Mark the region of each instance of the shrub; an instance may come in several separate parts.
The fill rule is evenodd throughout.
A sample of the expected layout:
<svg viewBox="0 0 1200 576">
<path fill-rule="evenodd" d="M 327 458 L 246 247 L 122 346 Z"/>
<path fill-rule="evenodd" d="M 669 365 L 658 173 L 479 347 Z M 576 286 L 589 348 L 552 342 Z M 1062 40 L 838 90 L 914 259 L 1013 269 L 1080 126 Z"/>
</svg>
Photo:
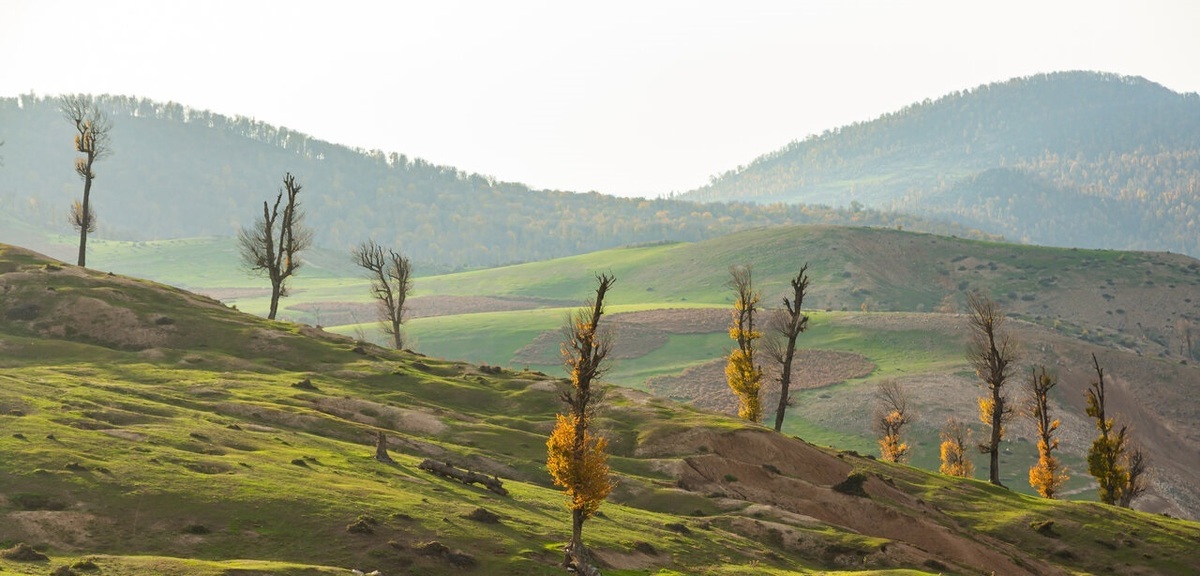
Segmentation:
<svg viewBox="0 0 1200 576">
<path fill-rule="evenodd" d="M 191 524 L 182 528 L 182 532 L 186 534 L 201 535 L 205 535 L 211 532 L 207 527 L 201 524 Z"/>
<path fill-rule="evenodd" d="M 0 551 L 0 558 L 16 561 L 21 561 L 25 562 L 32 561 L 49 561 L 48 557 L 34 549 L 24 542 L 20 542 L 11 548 Z"/>
<path fill-rule="evenodd" d="M 845 494 L 862 497 L 869 497 L 863 486 L 868 477 L 866 473 L 858 470 L 854 470 L 849 473 L 846 479 L 832 487 L 833 490 Z"/>
<path fill-rule="evenodd" d="M 26 511 L 33 511 L 40 510 L 57 511 L 65 509 L 65 505 L 52 499 L 48 496 L 40 494 L 24 493 L 20 493 L 10 497 L 10 501 L 19 508 Z"/>
<path fill-rule="evenodd" d="M 464 518 L 482 523 L 495 524 L 500 522 L 500 518 L 497 514 L 479 506 L 470 513 L 463 516 Z"/>
</svg>

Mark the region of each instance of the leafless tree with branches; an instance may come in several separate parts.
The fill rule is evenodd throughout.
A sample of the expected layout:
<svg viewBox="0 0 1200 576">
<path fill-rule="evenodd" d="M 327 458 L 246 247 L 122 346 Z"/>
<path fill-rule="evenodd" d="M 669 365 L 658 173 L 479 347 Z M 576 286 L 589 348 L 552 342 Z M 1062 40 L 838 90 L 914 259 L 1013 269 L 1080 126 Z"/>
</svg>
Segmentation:
<svg viewBox="0 0 1200 576">
<path fill-rule="evenodd" d="M 268 319 L 276 319 L 279 299 L 287 296 L 286 281 L 302 266 L 298 254 L 312 245 L 312 233 L 304 225 L 304 215 L 297 198 L 302 187 L 291 173 L 286 173 L 283 180 L 284 186 L 278 193 L 273 206 L 264 201 L 262 215 L 251 228 L 241 228 L 238 235 L 240 256 L 244 264 L 250 271 L 267 275 L 271 282 L 272 290 Z M 288 198 L 281 214 L 280 209 L 285 191 Z"/>
<path fill-rule="evenodd" d="M 769 357 L 780 364 L 780 396 L 776 412 L 774 429 L 777 433 L 781 430 L 787 408 L 791 403 L 790 388 L 797 337 L 808 328 L 808 316 L 802 312 L 802 305 L 810 282 L 806 272 L 809 265 L 805 264 L 790 282 L 792 290 L 790 297 L 786 295 L 782 298 L 783 307 L 775 310 L 768 319 L 768 336 L 764 341 L 764 349 Z"/>
<path fill-rule="evenodd" d="M 95 175 L 93 168 L 95 162 L 111 155 L 110 138 L 111 124 L 107 116 L 99 109 L 90 96 L 82 95 L 64 96 L 60 109 L 64 117 L 73 127 L 75 131 L 74 144 L 75 150 L 83 155 L 75 160 L 75 170 L 84 183 L 82 201 L 74 201 L 69 216 L 69 221 L 80 233 L 77 264 L 82 267 L 86 265 L 86 247 L 88 234 L 96 230 L 96 214 L 90 202 L 90 194 Z"/>
<path fill-rule="evenodd" d="M 403 349 L 403 336 L 400 328 L 405 319 L 407 297 L 412 288 L 410 260 L 392 249 L 386 249 L 378 244 L 373 239 L 358 246 L 352 250 L 352 257 L 355 264 L 367 271 L 371 279 L 371 290 L 377 304 L 377 317 L 384 332 L 391 336 L 394 349 Z"/>
</svg>

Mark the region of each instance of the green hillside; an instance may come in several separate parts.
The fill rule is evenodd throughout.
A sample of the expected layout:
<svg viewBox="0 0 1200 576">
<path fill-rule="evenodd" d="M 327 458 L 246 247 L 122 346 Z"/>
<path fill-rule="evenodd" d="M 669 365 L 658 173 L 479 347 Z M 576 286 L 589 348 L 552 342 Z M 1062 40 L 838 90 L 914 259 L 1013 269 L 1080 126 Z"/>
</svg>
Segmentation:
<svg viewBox="0 0 1200 576">
<path fill-rule="evenodd" d="M 558 373 L 558 329 L 567 311 L 586 297 L 596 271 L 613 271 L 619 280 L 611 299 L 619 346 L 609 381 L 716 410 L 732 408 L 719 362 L 729 349 L 727 265 L 750 262 L 766 304 L 776 303 L 786 280 L 804 261 L 810 263 L 813 328 L 799 340 L 808 355 L 798 373 L 808 388 L 800 393 L 784 429 L 817 443 L 875 453 L 866 398 L 877 381 L 900 378 L 928 408 L 913 429 L 914 463 L 931 470 L 937 467 L 937 428 L 948 415 L 972 422 L 978 385 L 963 357 L 963 323 L 955 319 L 969 290 L 987 289 L 1017 321 L 1028 353 L 1021 371 L 1036 363 L 1050 366 L 1066 380 L 1055 400 L 1073 437 L 1063 449 L 1074 470 L 1070 497 L 1094 498 L 1083 460 L 1092 426 L 1082 415 L 1082 389 L 1088 385 L 1090 353 L 1099 353 L 1134 398 L 1122 411 L 1156 451 L 1159 485 L 1139 507 L 1193 518 L 1200 517 L 1200 495 L 1195 488 L 1200 412 L 1187 384 L 1197 380 L 1200 263 L 1181 255 L 1045 248 L 942 237 L 894 230 L 818 226 L 753 230 L 706 242 L 662 244 L 611 250 L 557 260 L 417 279 L 406 331 L 407 347 L 436 357 Z M 142 243 L 97 243 L 99 269 L 141 275 L 201 291 L 243 311 L 264 315 L 267 309 L 265 282 L 237 271 L 228 240 L 201 239 Z M 284 301 L 281 317 L 380 342 L 364 278 L 342 269 L 337 252 L 313 252 L 311 262 L 292 283 L 292 296 Z M 1035 454 L 1024 424 L 1018 424 L 1004 481 L 1017 490 L 1030 491 L 1024 474 Z"/>
<path fill-rule="evenodd" d="M 0 557 L 0 572 L 40 575 L 67 564 L 108 574 L 333 574 L 355 568 L 391 574 L 555 574 L 570 527 L 560 494 L 550 487 L 543 467 L 544 441 L 557 406 L 553 378 L 528 371 L 483 372 L 474 366 L 374 348 L 311 328 L 247 316 L 212 300 L 151 282 L 79 269 L 6 245 L 0 250 L 0 548 L 28 543 L 50 560 L 21 561 Z M 609 574 L 981 573 L 1186 573 L 1200 569 L 1194 554 L 1200 524 L 1084 503 L 1052 502 L 807 444 L 751 425 L 623 389 L 612 389 L 598 423 L 608 437 L 620 488 L 584 532 Z M 416 468 L 423 457 L 450 462 L 501 477 L 508 497 L 444 479 Z M 841 493 L 831 488 L 854 473 L 862 474 L 866 497 Z M 374 461 L 371 438 L 385 432 L 395 465 Z"/>
<path fill-rule="evenodd" d="M 868 401 L 874 383 L 896 378 L 912 389 L 925 413 L 914 429 L 914 463 L 933 470 L 938 465 L 938 428 L 948 415 L 973 423 L 978 384 L 964 358 L 965 321 L 958 316 L 969 290 L 988 290 L 1012 318 L 1025 350 L 1021 372 L 1036 364 L 1051 366 L 1064 381 L 1055 400 L 1073 439 L 1063 447 L 1073 466 L 1072 497 L 1095 497 L 1083 460 L 1093 425 L 1083 416 L 1082 397 L 1090 376 L 1090 354 L 1097 353 L 1119 376 L 1133 398 L 1121 411 L 1153 444 L 1162 472 L 1162 497 L 1144 503 L 1152 509 L 1193 517 L 1200 512 L 1200 495 L 1194 488 L 1200 406 L 1192 399 L 1190 383 L 1200 379 L 1194 324 L 1200 319 L 1200 264 L 1191 258 L 1166 254 L 1047 248 L 966 240 L 884 229 L 797 227 L 749 231 L 711 241 L 627 248 L 551 261 L 419 279 L 413 306 L 418 311 L 425 299 L 437 299 L 441 312 L 412 319 L 407 326 L 410 347 L 435 356 L 545 371 L 558 370 L 557 330 L 567 309 L 585 298 L 595 270 L 612 271 L 618 278 L 610 317 L 618 328 L 618 356 L 608 377 L 613 382 L 719 410 L 733 409 L 719 364 L 731 345 L 727 332 L 730 293 L 725 285 L 729 264 L 749 263 L 768 307 L 781 296 L 786 281 L 804 262 L 810 263 L 812 328 L 800 338 L 800 346 L 814 355 L 798 372 L 812 388 L 801 392 L 784 429 L 816 442 L 875 453 Z M 1029 491 L 1025 473 L 1035 456 L 1030 433 L 1020 422 L 1004 478 L 1015 489 Z M 370 322 L 331 328 L 344 334 L 375 333 Z M 510 308 L 491 310 L 472 305 L 483 296 Z M 339 317 L 336 302 L 321 305 L 325 318 Z"/>
<path fill-rule="evenodd" d="M 1024 242 L 1065 246 L 1173 251 L 1200 257 L 1200 238 L 1194 233 L 1200 198 L 1200 96 L 1175 93 L 1146 79 L 1090 72 L 1061 72 L 997 82 L 919 102 L 873 120 L 833 129 L 792 143 L 714 179 L 709 185 L 683 195 L 694 200 L 811 203 L 848 207 L 852 202 L 941 218 Z"/>
</svg>

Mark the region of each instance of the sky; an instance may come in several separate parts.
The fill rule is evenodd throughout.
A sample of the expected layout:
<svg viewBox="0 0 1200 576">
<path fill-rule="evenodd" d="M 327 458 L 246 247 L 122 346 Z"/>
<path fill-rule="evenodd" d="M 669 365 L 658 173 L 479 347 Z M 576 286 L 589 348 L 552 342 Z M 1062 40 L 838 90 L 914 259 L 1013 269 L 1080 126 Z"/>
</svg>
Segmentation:
<svg viewBox="0 0 1200 576">
<path fill-rule="evenodd" d="M 400 153 L 534 187 L 651 197 L 694 189 L 717 175 L 814 133 L 877 117 L 930 97 L 1016 77 L 1063 70 L 1093 70 L 1141 76 L 1179 92 L 1200 92 L 1200 1 L 962 1 L 609 1 L 605 2 L 521 1 L 148 1 L 0 0 L 0 96 L 104 93 L 137 96 L 261 120 L 352 147 Z"/>
</svg>

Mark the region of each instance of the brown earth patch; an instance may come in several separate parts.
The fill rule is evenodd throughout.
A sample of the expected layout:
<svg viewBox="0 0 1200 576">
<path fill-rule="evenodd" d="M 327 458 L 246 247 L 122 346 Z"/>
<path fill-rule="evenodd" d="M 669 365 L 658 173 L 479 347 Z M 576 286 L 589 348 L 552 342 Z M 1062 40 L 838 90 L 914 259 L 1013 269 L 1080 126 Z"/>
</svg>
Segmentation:
<svg viewBox="0 0 1200 576">
<path fill-rule="evenodd" d="M 327 397 L 322 396 L 311 399 L 312 404 L 319 410 L 342 418 L 374 426 L 381 426 L 404 432 L 433 435 L 443 432 L 448 427 L 437 416 L 421 411 L 398 408 L 362 399 Z"/>
<path fill-rule="evenodd" d="M 717 359 L 686 369 L 683 373 L 673 376 L 659 376 L 647 380 L 647 385 L 651 391 L 658 395 L 689 403 L 695 406 L 736 415 L 737 402 L 728 389 L 724 370 L 727 360 Z M 801 349 L 796 352 L 791 390 L 815 389 L 870 375 L 877 366 L 862 355 L 848 352 L 810 349 Z M 762 397 L 764 408 L 778 404 L 779 392 L 776 375 L 772 366 L 767 366 L 764 375 L 764 382 L 772 383 L 764 386 Z"/>
<path fill-rule="evenodd" d="M 662 554 L 653 555 L 639 551 L 623 551 L 600 548 L 589 548 L 589 550 L 601 565 L 614 570 L 645 570 L 661 566 L 667 566 L 672 564 L 670 555 Z"/>
<path fill-rule="evenodd" d="M 872 476 L 864 483 L 868 498 L 840 494 L 830 488 L 842 480 L 854 467 L 843 459 L 802 442 L 758 428 L 747 428 L 738 431 L 695 435 L 690 441 L 708 447 L 708 453 L 684 458 L 685 464 L 676 480 L 679 487 L 701 494 L 721 494 L 728 498 L 763 504 L 860 534 L 899 541 L 911 546 L 906 552 L 926 554 L 958 569 L 952 571 L 1013 574 L 1059 574 L 1063 572 L 1003 542 L 977 534 L 967 537 L 955 520 L 913 496 Z M 862 550 L 855 557 L 859 565 L 874 552 Z M 780 473 L 764 469 L 763 463 L 771 463 Z"/>
<path fill-rule="evenodd" d="M 609 318 L 614 324 L 622 326 L 645 326 L 670 334 L 694 334 L 726 332 L 731 321 L 729 308 L 678 308 L 676 309 L 662 309 L 612 314 Z"/>
<path fill-rule="evenodd" d="M 103 300 L 90 297 L 63 300 L 50 315 L 40 331 L 42 335 L 55 338 L 90 341 L 114 348 L 141 350 L 165 345 L 174 329 L 172 325 L 157 325 L 152 322 L 144 322 L 130 309 L 112 305 Z"/>
<path fill-rule="evenodd" d="M 17 539 L 45 544 L 55 548 L 70 550 L 88 549 L 93 543 L 93 534 L 99 529 L 103 529 L 112 522 L 88 513 L 73 511 L 16 511 L 8 514 L 4 522 L 12 531 L 9 535 L 21 535 Z"/>
<path fill-rule="evenodd" d="M 147 440 L 147 436 L 143 434 L 127 430 L 119 429 L 108 429 L 99 431 L 103 433 L 114 437 L 137 442 L 143 442 Z"/>
</svg>

